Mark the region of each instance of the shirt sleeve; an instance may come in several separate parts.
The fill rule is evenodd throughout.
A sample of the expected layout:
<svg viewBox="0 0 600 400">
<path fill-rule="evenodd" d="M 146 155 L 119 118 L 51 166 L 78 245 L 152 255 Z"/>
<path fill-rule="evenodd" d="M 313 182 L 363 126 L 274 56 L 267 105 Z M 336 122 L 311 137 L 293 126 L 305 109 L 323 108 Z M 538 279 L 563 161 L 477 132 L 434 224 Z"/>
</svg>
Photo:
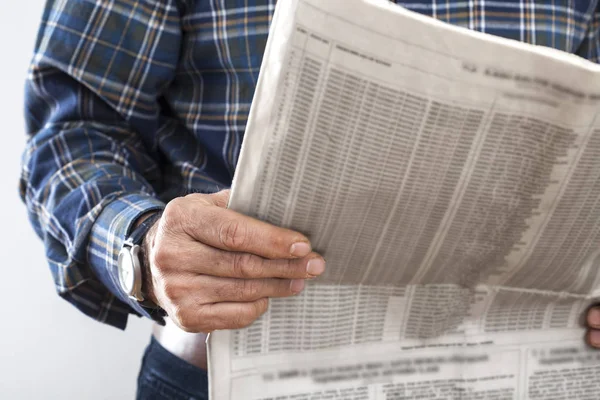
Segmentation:
<svg viewBox="0 0 600 400">
<path fill-rule="evenodd" d="M 597 0 L 590 3 L 591 11 L 589 18 L 588 27 L 584 37 L 576 53 L 580 56 L 596 63 L 600 63 L 600 4 Z"/>
<path fill-rule="evenodd" d="M 123 241 L 138 218 L 147 212 L 164 208 L 164 203 L 156 198 L 156 189 L 160 187 L 161 173 L 157 151 L 157 134 L 162 124 L 160 106 L 162 93 L 174 76 L 178 61 L 181 35 L 179 13 L 174 0 L 146 2 L 131 1 L 47 0 L 26 84 L 25 116 L 28 138 L 22 161 L 20 192 L 37 235 L 43 240 L 46 256 L 58 294 L 88 316 L 121 329 L 125 328 L 129 313 L 157 318 L 149 314 L 119 288 L 116 261 Z"/>
</svg>

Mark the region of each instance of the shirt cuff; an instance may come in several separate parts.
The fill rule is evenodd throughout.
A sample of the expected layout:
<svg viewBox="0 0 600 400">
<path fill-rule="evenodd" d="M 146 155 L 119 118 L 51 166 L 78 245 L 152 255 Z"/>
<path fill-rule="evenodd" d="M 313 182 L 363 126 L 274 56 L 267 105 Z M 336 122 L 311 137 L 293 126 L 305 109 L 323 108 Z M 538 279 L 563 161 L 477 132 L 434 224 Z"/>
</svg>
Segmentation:
<svg viewBox="0 0 600 400">
<path fill-rule="evenodd" d="M 165 209 L 165 203 L 149 195 L 140 193 L 138 194 L 127 194 L 112 201 L 105 206 L 92 227 L 88 253 L 90 264 L 97 277 L 118 300 L 129 307 L 128 311 L 164 324 L 164 318 L 158 313 L 152 313 L 137 302 L 128 297 L 119 284 L 118 269 L 118 256 L 124 242 L 139 218 L 146 213 Z M 117 325 L 125 327 L 127 314 L 120 313 L 120 315 L 113 315 L 112 319 L 118 318 Z"/>
</svg>

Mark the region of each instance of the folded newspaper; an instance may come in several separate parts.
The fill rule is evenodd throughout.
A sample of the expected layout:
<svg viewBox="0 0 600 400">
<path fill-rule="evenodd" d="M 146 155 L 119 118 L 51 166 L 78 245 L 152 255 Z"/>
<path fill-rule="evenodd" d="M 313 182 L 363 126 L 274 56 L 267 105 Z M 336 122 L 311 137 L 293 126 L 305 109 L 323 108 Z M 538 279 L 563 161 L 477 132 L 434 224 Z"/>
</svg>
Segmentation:
<svg viewBox="0 0 600 400">
<path fill-rule="evenodd" d="M 327 272 L 297 297 L 271 300 L 269 312 L 245 330 L 213 332 L 208 340 L 211 400 L 508 399 L 596 399 L 600 394 L 600 354 L 585 346 L 583 320 L 586 308 L 600 297 L 600 67 L 577 56 L 458 28 L 411 12 L 383 0 L 280 0 L 276 9 L 232 191 L 231 209 L 305 233 L 327 261 Z"/>
</svg>

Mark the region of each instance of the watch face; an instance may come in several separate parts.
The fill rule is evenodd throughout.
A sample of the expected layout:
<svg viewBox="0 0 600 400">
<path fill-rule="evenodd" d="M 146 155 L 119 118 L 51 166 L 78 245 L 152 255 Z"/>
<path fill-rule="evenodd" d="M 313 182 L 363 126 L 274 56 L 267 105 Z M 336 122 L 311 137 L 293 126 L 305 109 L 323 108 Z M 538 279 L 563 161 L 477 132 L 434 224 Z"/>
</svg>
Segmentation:
<svg viewBox="0 0 600 400">
<path fill-rule="evenodd" d="M 119 279 L 122 287 L 125 292 L 130 295 L 133 291 L 135 278 L 135 273 L 132 254 L 128 249 L 124 249 L 119 253 L 118 264 Z"/>
</svg>

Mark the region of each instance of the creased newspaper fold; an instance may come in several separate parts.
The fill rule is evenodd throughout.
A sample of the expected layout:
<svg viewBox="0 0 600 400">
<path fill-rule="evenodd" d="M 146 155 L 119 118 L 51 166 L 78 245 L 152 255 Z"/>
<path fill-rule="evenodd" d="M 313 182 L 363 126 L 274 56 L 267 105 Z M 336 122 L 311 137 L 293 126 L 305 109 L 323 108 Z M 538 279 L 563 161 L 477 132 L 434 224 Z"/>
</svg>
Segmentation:
<svg viewBox="0 0 600 400">
<path fill-rule="evenodd" d="M 408 11 L 383 0 L 279 0 L 275 14 L 231 196 L 231 209 L 307 234 L 327 262 L 327 272 L 296 298 L 272 299 L 268 313 L 246 330 L 214 332 L 209 339 L 210 390 L 212 400 L 431 399 L 596 399 L 600 392 L 600 354 L 585 347 L 582 319 L 585 310 L 600 294 L 600 67 L 575 56 L 462 29 Z"/>
</svg>

